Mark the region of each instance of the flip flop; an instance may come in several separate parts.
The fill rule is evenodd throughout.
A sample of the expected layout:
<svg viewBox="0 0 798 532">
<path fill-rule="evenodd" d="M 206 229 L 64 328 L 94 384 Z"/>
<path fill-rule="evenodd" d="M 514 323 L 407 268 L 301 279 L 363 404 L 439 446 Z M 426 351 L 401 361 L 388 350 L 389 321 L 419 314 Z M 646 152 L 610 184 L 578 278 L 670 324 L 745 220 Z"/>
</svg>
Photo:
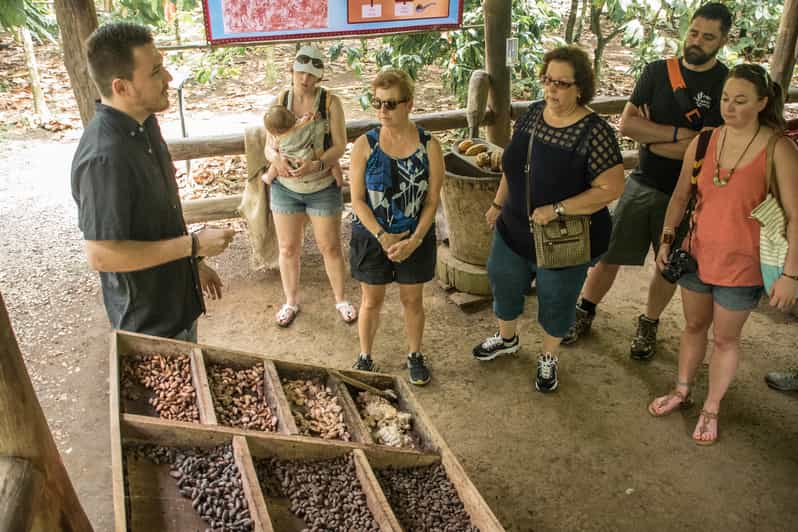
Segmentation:
<svg viewBox="0 0 798 532">
<path fill-rule="evenodd" d="M 335 307 L 342 319 L 345 323 L 350 324 L 356 321 L 358 316 L 356 308 L 348 301 L 343 301 L 336 304 Z"/>
<path fill-rule="evenodd" d="M 282 305 L 282 306 L 275 316 L 277 325 L 281 327 L 287 327 L 292 324 L 297 315 L 299 311 L 299 305 L 290 305 L 286 303 Z"/>
</svg>

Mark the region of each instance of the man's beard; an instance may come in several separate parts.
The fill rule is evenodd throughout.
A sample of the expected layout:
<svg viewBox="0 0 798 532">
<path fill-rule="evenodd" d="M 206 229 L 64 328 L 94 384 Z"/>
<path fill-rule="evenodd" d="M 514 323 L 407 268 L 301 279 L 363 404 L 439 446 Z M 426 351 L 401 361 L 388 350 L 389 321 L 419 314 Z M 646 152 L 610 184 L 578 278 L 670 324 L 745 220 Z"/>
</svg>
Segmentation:
<svg viewBox="0 0 798 532">
<path fill-rule="evenodd" d="M 704 52 L 699 46 L 695 45 L 684 48 L 684 58 L 687 63 L 696 66 L 705 64 L 714 58 L 718 52 L 719 48 L 709 53 Z"/>
</svg>

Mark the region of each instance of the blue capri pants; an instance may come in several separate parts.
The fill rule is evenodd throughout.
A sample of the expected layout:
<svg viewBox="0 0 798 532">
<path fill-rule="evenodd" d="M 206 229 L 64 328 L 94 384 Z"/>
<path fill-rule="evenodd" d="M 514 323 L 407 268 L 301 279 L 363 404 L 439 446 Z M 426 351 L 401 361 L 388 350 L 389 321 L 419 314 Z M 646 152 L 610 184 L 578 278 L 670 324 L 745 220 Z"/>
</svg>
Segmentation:
<svg viewBox="0 0 798 532">
<path fill-rule="evenodd" d="M 494 299 L 493 308 L 495 315 L 503 321 L 513 321 L 523 313 L 526 290 L 535 278 L 538 303 L 538 321 L 546 333 L 554 337 L 563 338 L 576 320 L 576 304 L 588 271 L 590 264 L 560 269 L 552 269 L 538 268 L 533 261 L 519 255 L 510 249 L 498 231 L 494 230 L 492 247 L 487 266 L 488 274 Z"/>
</svg>

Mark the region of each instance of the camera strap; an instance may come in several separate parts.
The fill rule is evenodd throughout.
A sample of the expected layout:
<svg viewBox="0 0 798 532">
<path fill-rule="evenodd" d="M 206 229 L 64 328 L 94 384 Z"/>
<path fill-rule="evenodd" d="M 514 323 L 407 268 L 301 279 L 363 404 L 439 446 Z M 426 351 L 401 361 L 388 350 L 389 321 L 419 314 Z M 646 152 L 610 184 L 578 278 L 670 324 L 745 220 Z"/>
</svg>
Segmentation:
<svg viewBox="0 0 798 532">
<path fill-rule="evenodd" d="M 692 238 L 696 224 L 694 214 L 697 202 L 698 190 L 698 177 L 701 171 L 713 130 L 704 130 L 699 134 L 693 166 L 691 178 L 691 193 L 685 213 L 685 218 L 687 219 L 689 226 L 687 237 L 687 252 L 691 251 Z"/>
</svg>

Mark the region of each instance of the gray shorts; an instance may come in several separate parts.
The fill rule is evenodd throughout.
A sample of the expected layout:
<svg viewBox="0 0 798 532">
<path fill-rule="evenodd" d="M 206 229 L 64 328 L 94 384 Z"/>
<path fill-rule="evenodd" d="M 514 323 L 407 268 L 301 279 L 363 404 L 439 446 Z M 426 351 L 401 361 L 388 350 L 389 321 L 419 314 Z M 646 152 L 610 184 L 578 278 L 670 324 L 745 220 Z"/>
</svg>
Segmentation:
<svg viewBox="0 0 798 532">
<path fill-rule="evenodd" d="M 671 197 L 663 192 L 642 184 L 631 178 L 627 178 L 624 191 L 612 214 L 613 222 L 612 234 L 607 252 L 602 256 L 601 261 L 607 264 L 624 265 L 643 265 L 650 248 L 657 252 L 659 244 L 666 211 Z M 677 245 L 686 230 L 686 226 L 677 230 Z"/>
<path fill-rule="evenodd" d="M 758 304 L 764 292 L 763 286 L 750 286 L 732 287 L 713 285 L 705 283 L 694 273 L 690 273 L 682 276 L 678 281 L 679 286 L 684 289 L 699 293 L 711 294 L 715 303 L 727 310 L 734 311 L 748 311 L 754 309 Z"/>
</svg>

